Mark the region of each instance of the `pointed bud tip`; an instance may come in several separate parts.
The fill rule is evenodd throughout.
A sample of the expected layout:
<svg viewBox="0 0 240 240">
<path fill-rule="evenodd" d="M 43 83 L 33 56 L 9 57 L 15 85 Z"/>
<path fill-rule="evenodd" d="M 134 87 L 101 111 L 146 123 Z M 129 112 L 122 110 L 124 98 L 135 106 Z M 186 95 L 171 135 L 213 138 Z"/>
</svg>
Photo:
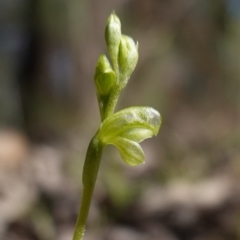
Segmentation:
<svg viewBox="0 0 240 240">
<path fill-rule="evenodd" d="M 138 52 L 139 46 L 139 42 L 137 40 L 136 44 L 136 48 Z"/>
<path fill-rule="evenodd" d="M 117 24 L 121 25 L 120 19 L 118 17 L 115 13 L 115 11 L 113 11 L 108 18 L 108 19 L 107 23 L 110 24 L 114 23 Z"/>
</svg>

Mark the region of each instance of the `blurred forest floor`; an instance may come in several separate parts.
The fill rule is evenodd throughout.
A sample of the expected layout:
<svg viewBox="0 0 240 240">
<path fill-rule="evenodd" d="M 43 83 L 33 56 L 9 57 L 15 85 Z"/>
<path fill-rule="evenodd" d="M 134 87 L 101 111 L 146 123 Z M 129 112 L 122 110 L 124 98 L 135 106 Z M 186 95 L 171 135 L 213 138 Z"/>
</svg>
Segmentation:
<svg viewBox="0 0 240 240">
<path fill-rule="evenodd" d="M 0 4 L 0 193 L 0 240 L 71 240 L 78 211 L 82 187 L 81 180 L 82 168 L 87 147 L 100 122 L 93 80 L 94 69 L 98 56 L 105 51 L 104 30 L 107 17 L 114 8 L 122 22 L 123 33 L 130 35 L 139 42 L 140 58 L 135 73 L 122 95 L 117 109 L 135 105 L 149 105 L 159 110 L 163 117 L 163 124 L 158 136 L 143 143 L 143 148 L 146 154 L 146 164 L 132 168 L 124 164 L 114 147 L 108 147 L 104 153 L 92 203 L 85 240 L 236 240 L 240 239 L 240 96 L 240 3 L 235 0 L 168 0 L 121 0 L 107 1 L 45 0 L 11 1 L 3 0 Z"/>
</svg>

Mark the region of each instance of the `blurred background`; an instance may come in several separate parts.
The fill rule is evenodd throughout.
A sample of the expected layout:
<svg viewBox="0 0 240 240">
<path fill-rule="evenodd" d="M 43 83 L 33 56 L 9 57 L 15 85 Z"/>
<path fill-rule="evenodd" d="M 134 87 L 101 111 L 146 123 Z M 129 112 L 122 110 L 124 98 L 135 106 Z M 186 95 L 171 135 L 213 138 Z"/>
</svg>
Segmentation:
<svg viewBox="0 0 240 240">
<path fill-rule="evenodd" d="M 163 124 L 158 136 L 142 143 L 146 156 L 146 164 L 133 168 L 124 164 L 115 148 L 107 147 L 104 153 L 91 207 L 85 240 L 240 240 L 240 110 L 240 0 L 234 0 L 104 0 L 0 0 L 0 240 L 71 240 L 77 216 L 82 187 L 81 182 L 82 168 L 88 143 L 98 127 L 100 120 L 93 80 L 95 66 L 99 55 L 107 52 L 104 40 L 104 31 L 107 17 L 114 9 L 122 21 L 122 32 L 131 36 L 139 42 L 140 60 L 127 88 L 123 91 L 117 109 L 135 105 L 153 106 L 163 115 Z"/>
</svg>

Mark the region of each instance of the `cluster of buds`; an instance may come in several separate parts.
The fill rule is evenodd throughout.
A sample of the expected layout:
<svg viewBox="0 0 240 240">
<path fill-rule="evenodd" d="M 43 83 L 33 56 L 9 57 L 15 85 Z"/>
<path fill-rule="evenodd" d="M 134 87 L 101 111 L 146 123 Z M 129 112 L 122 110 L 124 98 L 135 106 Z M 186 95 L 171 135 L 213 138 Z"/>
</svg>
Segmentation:
<svg viewBox="0 0 240 240">
<path fill-rule="evenodd" d="M 105 55 L 101 55 L 98 60 L 94 76 L 97 93 L 101 115 L 105 110 L 107 106 L 110 96 L 114 89 L 118 89 L 122 90 L 126 85 L 130 77 L 136 66 L 138 59 L 138 43 L 135 43 L 132 38 L 121 33 L 121 23 L 117 15 L 113 12 L 108 18 L 106 27 L 105 32 L 105 38 L 109 53 L 111 64 Z"/>
<path fill-rule="evenodd" d="M 121 23 L 119 19 L 114 12 L 113 15 L 112 13 L 108 19 L 108 20 L 105 32 L 105 38 L 108 48 L 109 52 L 115 71 L 119 71 L 119 73 L 123 75 L 124 80 L 129 78 L 136 66 L 138 59 L 138 44 L 135 44 L 135 43 L 132 38 L 121 34 Z"/>
</svg>

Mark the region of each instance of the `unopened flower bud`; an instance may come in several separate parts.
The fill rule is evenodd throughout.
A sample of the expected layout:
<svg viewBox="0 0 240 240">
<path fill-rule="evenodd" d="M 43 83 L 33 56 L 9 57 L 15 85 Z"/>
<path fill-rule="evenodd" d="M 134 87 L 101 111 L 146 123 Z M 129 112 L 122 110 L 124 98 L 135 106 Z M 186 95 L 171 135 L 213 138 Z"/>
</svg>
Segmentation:
<svg viewBox="0 0 240 240">
<path fill-rule="evenodd" d="M 115 83 L 116 79 L 116 77 L 115 73 L 112 68 L 106 56 L 105 55 L 101 55 L 98 60 L 95 72 L 94 78 L 97 91 L 98 94 L 101 95 L 107 95 Z"/>
<path fill-rule="evenodd" d="M 117 64 L 117 60 L 118 52 L 121 36 L 121 23 L 119 19 L 115 13 L 113 12 L 109 17 L 107 23 L 107 25 L 105 31 L 105 38 L 106 42 L 109 52 L 109 54 L 112 60 L 114 66 L 118 65 Z"/>
<path fill-rule="evenodd" d="M 127 36 L 122 35 L 119 47 L 118 62 L 119 68 L 122 75 L 123 75 L 127 81 L 134 70 L 136 66 L 138 59 L 138 43 L 136 44 L 133 40 L 133 39 Z"/>
</svg>

